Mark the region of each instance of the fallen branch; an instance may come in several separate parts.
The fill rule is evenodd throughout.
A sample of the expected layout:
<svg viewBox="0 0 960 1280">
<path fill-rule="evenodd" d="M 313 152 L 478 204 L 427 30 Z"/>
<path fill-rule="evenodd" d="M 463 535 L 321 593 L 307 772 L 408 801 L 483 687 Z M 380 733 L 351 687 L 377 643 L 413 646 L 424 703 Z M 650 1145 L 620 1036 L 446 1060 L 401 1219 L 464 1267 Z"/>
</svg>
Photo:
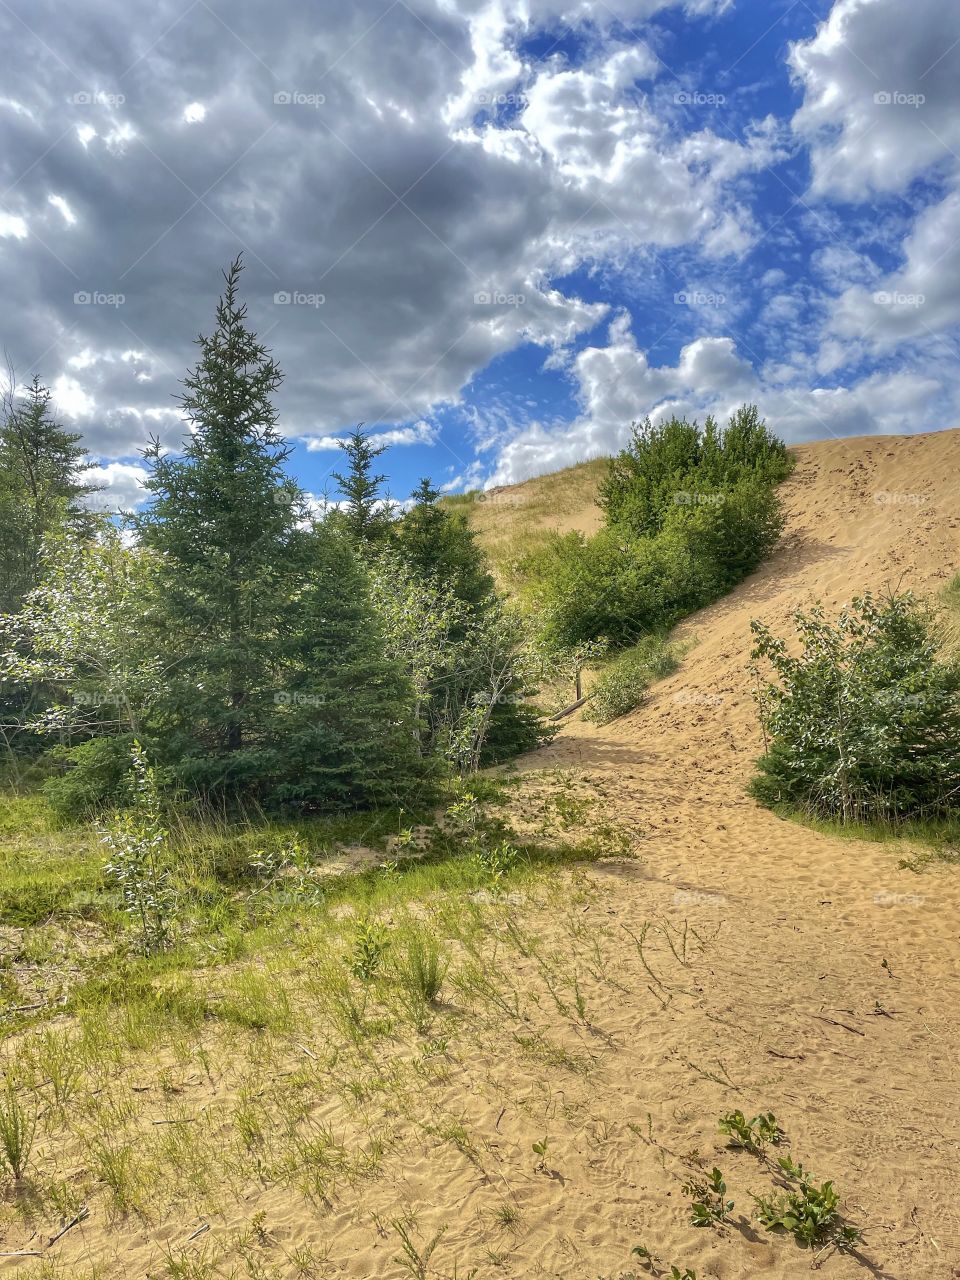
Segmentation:
<svg viewBox="0 0 960 1280">
<path fill-rule="evenodd" d="M 571 714 L 582 706 L 588 700 L 588 696 L 583 696 L 566 708 L 548 717 L 550 721 L 557 721 Z"/>
<path fill-rule="evenodd" d="M 72 1220 L 68 1223 L 55 1235 L 48 1242 L 48 1248 L 51 1247 L 61 1239 L 67 1232 L 84 1221 L 89 1215 L 89 1209 L 85 1203 Z"/>
<path fill-rule="evenodd" d="M 865 1033 L 861 1030 L 848 1024 L 820 1015 L 811 1015 L 816 1019 L 828 1024 L 839 1027 L 859 1036 L 865 1037 Z"/>
</svg>

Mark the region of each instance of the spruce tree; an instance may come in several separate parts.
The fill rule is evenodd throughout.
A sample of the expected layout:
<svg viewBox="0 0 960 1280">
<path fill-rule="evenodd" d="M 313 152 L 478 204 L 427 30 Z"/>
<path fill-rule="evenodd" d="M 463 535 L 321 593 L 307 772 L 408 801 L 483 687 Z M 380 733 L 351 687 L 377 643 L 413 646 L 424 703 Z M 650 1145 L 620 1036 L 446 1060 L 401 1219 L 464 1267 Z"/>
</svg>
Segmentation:
<svg viewBox="0 0 960 1280">
<path fill-rule="evenodd" d="M 246 324 L 246 307 L 237 300 L 242 263 L 238 256 L 227 272 L 212 337 L 199 337 L 200 361 L 186 378 L 181 402 L 191 426 L 181 456 L 165 454 L 157 441 L 145 452 L 152 471 L 146 485 L 154 500 L 138 523 L 144 544 L 158 554 L 162 607 L 159 639 L 180 653 L 166 703 L 174 746 L 186 761 L 197 752 L 208 761 L 238 754 L 255 739 L 271 699 L 278 635 L 288 601 L 287 575 L 300 537 L 297 527 L 297 494 L 282 473 L 288 451 L 276 429 L 276 413 L 271 398 L 283 378 L 277 365 Z M 246 771 L 239 760 L 222 768 L 238 782 Z"/>
<path fill-rule="evenodd" d="M 86 531 L 90 520 L 83 499 L 98 487 L 84 481 L 83 474 L 90 464 L 79 434 L 65 430 L 53 417 L 50 392 L 36 375 L 19 401 L 9 396 L 0 426 L 0 612 L 15 612 L 23 598 L 39 581 L 41 549 L 44 537 L 64 525 Z"/>
<path fill-rule="evenodd" d="M 386 475 L 374 473 L 375 460 L 385 452 L 386 445 L 372 445 L 370 434 L 363 430 L 363 424 L 359 424 L 345 440 L 339 442 L 346 457 L 347 471 L 332 473 L 348 503 L 343 511 L 342 524 L 354 544 L 359 547 L 379 540 L 389 526 L 389 511 L 385 510 L 380 494 Z"/>
<path fill-rule="evenodd" d="M 353 564 L 350 546 L 330 530 L 322 537 L 306 528 L 303 495 L 283 469 L 290 450 L 279 435 L 272 397 L 283 375 L 249 326 L 237 292 L 242 265 L 239 257 L 228 270 L 212 336 L 199 338 L 200 361 L 186 379 L 182 402 L 192 428 L 180 456 L 165 455 L 156 443 L 148 451 L 152 503 L 138 522 L 143 543 L 156 554 L 159 581 L 153 631 L 169 676 L 151 725 L 157 754 L 182 781 L 207 794 L 252 796 L 267 804 L 288 801 L 314 806 L 368 803 L 409 784 L 413 734 L 405 723 L 410 697 L 396 669 L 382 658 L 362 576 Z"/>
<path fill-rule="evenodd" d="M 439 502 L 440 493 L 428 478 L 423 478 L 412 495 L 414 505 L 396 525 L 396 540 L 401 554 L 414 572 L 451 590 L 456 598 L 471 606 L 481 606 L 490 601 L 494 591 L 494 583 L 488 569 L 485 555 L 476 540 L 476 536 L 463 513 L 450 511 Z"/>
</svg>

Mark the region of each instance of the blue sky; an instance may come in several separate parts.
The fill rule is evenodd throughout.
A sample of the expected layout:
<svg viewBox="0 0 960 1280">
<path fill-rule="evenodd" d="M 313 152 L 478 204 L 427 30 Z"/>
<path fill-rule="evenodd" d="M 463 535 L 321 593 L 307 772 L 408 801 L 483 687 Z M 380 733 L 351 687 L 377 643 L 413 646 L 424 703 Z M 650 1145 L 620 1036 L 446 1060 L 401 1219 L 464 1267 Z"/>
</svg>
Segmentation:
<svg viewBox="0 0 960 1280">
<path fill-rule="evenodd" d="M 52 0 L 12 0 L 0 18 L 13 57 L 0 98 L 0 274 L 4 288 L 3 345 L 21 383 L 37 372 L 53 387 L 61 415 L 83 432 L 99 464 L 107 504 L 130 506 L 142 499 L 140 449 L 153 434 L 175 449 L 184 429 L 175 398 L 195 334 L 210 327 L 221 267 L 243 249 L 249 314 L 287 374 L 278 402 L 295 473 L 308 491 L 335 497 L 336 439 L 360 420 L 390 446 L 382 461 L 394 496 L 404 498 L 424 473 L 451 490 L 509 482 L 619 448 L 638 417 L 725 415 L 749 399 L 788 440 L 960 426 L 957 332 L 960 306 L 960 7 L 942 0 L 687 0 L 468 0 L 366 0 L 329 10 L 298 0 L 267 8 L 252 1 L 160 0 L 147 17 L 119 0 L 79 0 L 66 11 Z"/>
</svg>

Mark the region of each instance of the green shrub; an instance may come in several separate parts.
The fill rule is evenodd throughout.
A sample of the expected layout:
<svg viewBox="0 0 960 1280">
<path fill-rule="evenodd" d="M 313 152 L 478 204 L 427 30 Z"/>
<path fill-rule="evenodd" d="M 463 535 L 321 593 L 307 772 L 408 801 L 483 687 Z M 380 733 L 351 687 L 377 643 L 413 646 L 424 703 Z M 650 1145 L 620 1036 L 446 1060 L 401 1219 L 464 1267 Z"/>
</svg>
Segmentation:
<svg viewBox="0 0 960 1280">
<path fill-rule="evenodd" d="M 767 431 L 754 406 L 743 406 L 723 432 L 709 419 L 704 428 L 675 419 L 661 426 L 635 429 L 632 443 L 612 462 L 598 499 L 607 519 L 606 527 L 589 539 L 578 533 L 552 536 L 527 558 L 523 574 L 532 584 L 527 593 L 542 619 L 543 640 L 553 647 L 571 649 L 587 641 L 605 641 L 615 648 L 632 645 L 649 632 L 663 630 L 729 590 L 751 572 L 773 548 L 782 530 L 782 512 L 775 486 L 788 474 L 792 464 L 784 445 Z"/>
<path fill-rule="evenodd" d="M 591 692 L 586 718 L 602 726 L 626 714 L 641 705 L 646 690 L 653 681 L 665 677 L 677 669 L 678 661 L 675 651 L 668 646 L 660 636 L 650 636 L 632 648 L 619 655 L 600 675 Z"/>
<path fill-rule="evenodd" d="M 101 813 L 104 809 L 121 804 L 130 798 L 130 765 L 132 738 L 131 734 L 91 739 L 73 747 L 56 747 L 47 753 L 46 760 L 63 771 L 45 781 L 43 789 L 52 808 L 59 818 L 66 820 L 86 818 Z"/>
<path fill-rule="evenodd" d="M 797 657 L 759 621 L 751 624 L 755 639 L 754 658 L 768 661 L 777 679 L 758 686 L 760 713 L 769 744 L 752 787 L 756 797 L 766 804 L 784 803 L 815 816 L 845 823 L 950 817 L 960 811 L 960 663 L 941 657 L 933 615 L 908 592 L 877 599 L 869 594 L 855 599 L 831 623 L 820 606 L 793 614 L 801 648 Z"/>
<path fill-rule="evenodd" d="M 709 416 L 703 427 L 675 417 L 654 427 L 649 420 L 633 427 L 631 442 L 611 462 L 608 474 L 600 485 L 598 501 L 610 523 L 631 530 L 636 537 L 659 533 L 676 507 L 706 508 L 744 480 L 770 490 L 790 473 L 792 464 L 785 445 L 769 432 L 755 405 L 744 405 L 733 414 L 724 430 Z"/>
</svg>

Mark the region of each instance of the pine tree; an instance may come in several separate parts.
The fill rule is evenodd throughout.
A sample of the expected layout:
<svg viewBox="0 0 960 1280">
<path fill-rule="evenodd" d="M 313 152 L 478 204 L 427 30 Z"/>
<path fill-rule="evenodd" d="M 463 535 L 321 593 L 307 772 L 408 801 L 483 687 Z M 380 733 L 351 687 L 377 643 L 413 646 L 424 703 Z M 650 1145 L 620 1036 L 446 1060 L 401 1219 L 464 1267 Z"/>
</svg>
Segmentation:
<svg viewBox="0 0 960 1280">
<path fill-rule="evenodd" d="M 486 558 L 465 516 L 460 512 L 452 512 L 439 503 L 440 493 L 428 478 L 423 478 L 412 495 L 415 504 L 396 526 L 397 544 L 401 554 L 414 572 L 451 590 L 456 598 L 471 606 L 479 606 L 491 600 L 494 590 L 494 583 L 487 567 Z"/>
<path fill-rule="evenodd" d="M 386 445 L 372 445 L 370 434 L 363 430 L 363 424 L 359 424 L 345 440 L 339 441 L 349 467 L 345 473 L 334 472 L 333 476 L 347 501 L 343 514 L 343 526 L 356 546 L 361 546 L 378 540 L 389 527 L 389 511 L 385 510 L 380 493 L 387 476 L 374 473 L 373 468 L 377 458 L 385 452 Z"/>
<path fill-rule="evenodd" d="M 9 395 L 0 429 L 0 612 L 15 612 L 26 593 L 38 584 L 43 537 L 64 525 L 86 531 L 89 521 L 83 499 L 98 488 L 84 481 L 83 474 L 90 464 L 79 434 L 65 430 L 53 417 L 50 392 L 36 375 L 20 401 Z"/>
<path fill-rule="evenodd" d="M 186 379 L 182 402 L 192 426 L 181 456 L 164 455 L 157 443 L 149 449 L 151 505 L 138 522 L 144 544 L 156 554 L 159 578 L 154 633 L 169 676 L 151 725 L 156 753 L 182 781 L 207 794 L 253 796 L 267 804 L 289 801 L 312 806 L 369 802 L 409 784 L 414 735 L 404 720 L 411 700 L 398 671 L 382 657 L 364 580 L 346 543 L 334 531 L 314 532 L 305 527 L 303 495 L 283 470 L 289 451 L 278 431 L 272 397 L 283 375 L 246 322 L 246 307 L 238 301 L 240 258 L 227 270 L 213 335 L 199 338 L 200 361 Z"/>
<path fill-rule="evenodd" d="M 272 693 L 271 682 L 278 631 L 288 604 L 284 569 L 296 555 L 298 495 L 281 469 L 289 451 L 276 430 L 276 412 L 270 399 L 283 378 L 277 365 L 246 324 L 246 307 L 237 300 L 242 262 L 238 256 L 227 272 L 212 337 L 199 337 L 200 361 L 186 378 L 181 402 L 192 427 L 181 456 L 164 454 L 156 441 L 145 453 L 152 470 L 146 486 L 154 501 L 137 523 L 145 545 L 158 554 L 163 606 L 159 637 L 182 654 L 166 703 L 173 733 L 196 739 L 203 755 L 236 754 L 254 737 Z M 225 773 L 238 776 L 244 771 L 238 762 Z"/>
</svg>

